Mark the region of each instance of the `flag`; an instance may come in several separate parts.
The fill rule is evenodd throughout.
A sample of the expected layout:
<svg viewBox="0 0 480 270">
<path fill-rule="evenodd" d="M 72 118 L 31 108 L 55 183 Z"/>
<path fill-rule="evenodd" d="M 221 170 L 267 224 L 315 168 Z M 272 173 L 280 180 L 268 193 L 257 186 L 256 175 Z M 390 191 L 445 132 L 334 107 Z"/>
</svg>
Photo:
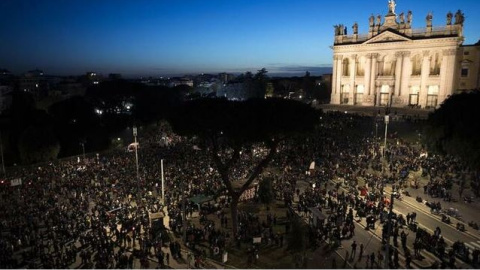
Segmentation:
<svg viewBox="0 0 480 270">
<path fill-rule="evenodd" d="M 139 143 L 137 142 L 135 143 L 130 143 L 132 144 L 128 145 L 127 150 L 128 152 L 132 152 L 135 151 L 136 147 L 138 150 L 139 146 Z"/>
</svg>

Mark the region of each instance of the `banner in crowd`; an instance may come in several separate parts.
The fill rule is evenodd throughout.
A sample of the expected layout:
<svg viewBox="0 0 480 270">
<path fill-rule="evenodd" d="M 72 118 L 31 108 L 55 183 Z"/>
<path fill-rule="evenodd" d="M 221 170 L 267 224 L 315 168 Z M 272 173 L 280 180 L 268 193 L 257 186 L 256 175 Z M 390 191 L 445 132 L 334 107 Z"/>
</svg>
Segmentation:
<svg viewBox="0 0 480 270">
<path fill-rule="evenodd" d="M 136 148 L 139 148 L 139 144 L 138 142 L 134 142 L 134 143 L 129 144 L 127 148 L 127 151 L 130 152 L 134 152 Z"/>
<path fill-rule="evenodd" d="M 11 182 L 11 186 L 15 186 L 22 185 L 22 179 L 20 178 L 16 178 L 18 179 L 12 179 Z"/>
<path fill-rule="evenodd" d="M 254 198 L 256 194 L 257 187 L 255 186 L 249 188 L 243 192 L 239 199 L 240 202 L 249 200 Z"/>
</svg>

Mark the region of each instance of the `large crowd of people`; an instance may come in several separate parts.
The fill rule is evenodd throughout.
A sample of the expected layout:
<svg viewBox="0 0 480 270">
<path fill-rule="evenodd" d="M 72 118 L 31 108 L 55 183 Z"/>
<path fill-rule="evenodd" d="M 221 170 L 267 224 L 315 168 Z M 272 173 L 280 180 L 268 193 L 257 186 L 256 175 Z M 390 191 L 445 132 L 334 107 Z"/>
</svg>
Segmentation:
<svg viewBox="0 0 480 270">
<path fill-rule="evenodd" d="M 161 127 L 151 131 L 139 132 L 139 149 L 140 179 L 137 179 L 135 155 L 123 149 L 92 155 L 86 158 L 70 159 L 27 167 L 9 168 L 6 175 L 9 180 L 22 179 L 22 185 L 10 186 L 7 181 L 0 188 L 0 220 L 0 264 L 6 268 L 67 268 L 80 258 L 83 266 L 99 268 L 132 268 L 133 256 L 139 256 L 142 268 L 148 268 L 149 256 L 158 258 L 161 265 L 168 264 L 170 254 L 174 258 L 181 256 L 179 242 L 170 241 L 169 254 L 164 254 L 161 247 L 168 241 L 151 225 L 150 214 L 162 211 L 160 160 L 164 158 L 165 198 L 172 231 L 180 233 L 186 230 L 188 246 L 195 250 L 195 245 L 205 242 L 213 255 L 222 254 L 228 239 L 239 246 L 260 235 L 279 246 L 283 244 L 283 235 L 276 234 L 272 229 L 277 217 L 271 216 L 266 220 L 260 220 L 255 214 L 239 211 L 238 235 L 230 235 L 227 228 L 229 199 L 212 160 L 210 150 L 192 139 L 178 137 Z M 385 220 L 386 204 L 380 193 L 385 175 L 372 172 L 388 172 L 388 180 L 400 185 L 409 173 L 420 168 L 432 179 L 425 191 L 430 195 L 448 199 L 452 176 L 457 172 L 467 170 L 454 159 L 422 155 L 422 147 L 398 140 L 399 144 L 392 144 L 385 153 L 389 166 L 384 166 L 381 145 L 371 132 L 373 124 L 371 117 L 330 113 L 322 117 L 322 123 L 311 137 L 290 139 L 280 145 L 278 154 L 271 163 L 268 171 L 274 180 L 273 187 L 277 199 L 284 201 L 286 206 L 292 206 L 293 198 L 298 197 L 297 213 L 307 213 L 309 208 L 328 209 L 326 225 L 312 230 L 313 239 L 323 239 L 338 244 L 342 239 L 355 236 L 354 217 L 364 217 Z M 199 207 L 190 202 L 183 206 L 183 197 L 210 196 L 217 200 L 200 211 L 203 227 L 183 222 L 182 206 L 190 216 Z M 255 150 L 243 154 L 232 172 L 232 179 L 243 179 L 250 171 L 250 166 L 263 157 L 265 149 L 258 145 Z M 329 181 L 339 176 L 353 192 L 347 194 L 339 191 L 339 186 L 327 189 Z M 302 192 L 296 188 L 296 182 L 301 179 L 309 181 L 313 187 Z M 206 213 L 217 213 L 221 225 L 205 218 Z M 393 232 L 398 236 L 402 218 L 398 216 L 393 225 Z M 359 179 L 363 179 L 368 192 L 364 194 L 358 192 Z M 207 254 L 197 253 L 194 260 L 197 265 Z M 252 248 L 248 260 L 255 260 L 258 250 Z M 169 137 L 169 145 L 159 144 L 161 137 Z M 315 170 L 309 173 L 308 168 L 313 160 L 316 165 Z"/>
</svg>

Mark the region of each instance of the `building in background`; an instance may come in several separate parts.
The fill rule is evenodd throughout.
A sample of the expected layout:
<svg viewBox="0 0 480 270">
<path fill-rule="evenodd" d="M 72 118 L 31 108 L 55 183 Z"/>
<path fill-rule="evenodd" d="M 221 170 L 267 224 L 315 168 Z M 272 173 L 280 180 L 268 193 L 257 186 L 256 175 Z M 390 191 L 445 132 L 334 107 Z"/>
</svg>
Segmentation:
<svg viewBox="0 0 480 270">
<path fill-rule="evenodd" d="M 464 14 L 459 10 L 455 13 L 449 12 L 445 17 L 445 24 L 441 26 L 432 26 L 433 15 L 430 13 L 425 16 L 425 27 L 420 29 L 412 29 L 412 11 L 402 12 L 397 15 L 395 11 L 396 4 L 394 0 L 389 0 L 388 5 L 388 13 L 383 17 L 379 15 L 369 17 L 369 31 L 365 34 L 359 34 L 357 22 L 352 27 L 352 35 L 347 35 L 348 28 L 341 24 L 335 26 L 334 53 L 331 104 L 340 104 L 366 106 L 378 106 L 436 108 L 449 96 L 459 91 L 479 88 L 480 44 L 470 45 L 463 45 L 464 38 L 463 34 Z"/>
</svg>

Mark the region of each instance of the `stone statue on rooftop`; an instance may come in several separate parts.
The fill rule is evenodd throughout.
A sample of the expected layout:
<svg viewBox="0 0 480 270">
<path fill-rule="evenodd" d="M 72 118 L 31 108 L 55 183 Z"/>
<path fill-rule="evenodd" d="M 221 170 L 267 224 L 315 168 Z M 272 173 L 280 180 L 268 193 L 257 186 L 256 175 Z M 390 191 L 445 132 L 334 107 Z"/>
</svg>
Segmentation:
<svg viewBox="0 0 480 270">
<path fill-rule="evenodd" d="M 452 20 L 453 16 L 452 12 L 449 11 L 447 14 L 447 25 L 451 25 L 452 24 Z"/>
<path fill-rule="evenodd" d="M 464 19 L 464 14 L 460 11 L 462 10 L 458 10 L 455 15 L 455 24 L 458 24 L 463 25 Z"/>
<path fill-rule="evenodd" d="M 381 15 L 378 15 L 377 18 L 377 25 L 381 25 Z"/>
<path fill-rule="evenodd" d="M 340 25 L 334 25 L 335 33 L 336 36 L 342 35 L 346 35 L 347 34 L 346 31 L 347 27 L 346 27 L 342 24 L 338 24 Z"/>
<path fill-rule="evenodd" d="M 432 22 L 433 16 L 431 12 L 429 12 L 426 17 L 426 21 L 427 27 L 432 26 Z"/>
<path fill-rule="evenodd" d="M 353 34 L 358 34 L 358 26 L 357 22 L 355 22 L 352 27 L 353 29 Z"/>
<path fill-rule="evenodd" d="M 374 26 L 374 20 L 375 18 L 373 14 L 369 17 L 369 26 Z"/>
<path fill-rule="evenodd" d="M 396 5 L 395 0 L 389 0 L 388 4 L 389 8 L 389 12 L 387 13 L 391 14 L 395 14 L 395 7 Z"/>
<path fill-rule="evenodd" d="M 412 11 L 408 11 L 407 16 L 407 24 L 411 24 L 412 20 Z"/>
<path fill-rule="evenodd" d="M 399 19 L 401 24 L 404 24 L 405 22 L 404 13 L 403 12 L 399 14 Z"/>
</svg>

